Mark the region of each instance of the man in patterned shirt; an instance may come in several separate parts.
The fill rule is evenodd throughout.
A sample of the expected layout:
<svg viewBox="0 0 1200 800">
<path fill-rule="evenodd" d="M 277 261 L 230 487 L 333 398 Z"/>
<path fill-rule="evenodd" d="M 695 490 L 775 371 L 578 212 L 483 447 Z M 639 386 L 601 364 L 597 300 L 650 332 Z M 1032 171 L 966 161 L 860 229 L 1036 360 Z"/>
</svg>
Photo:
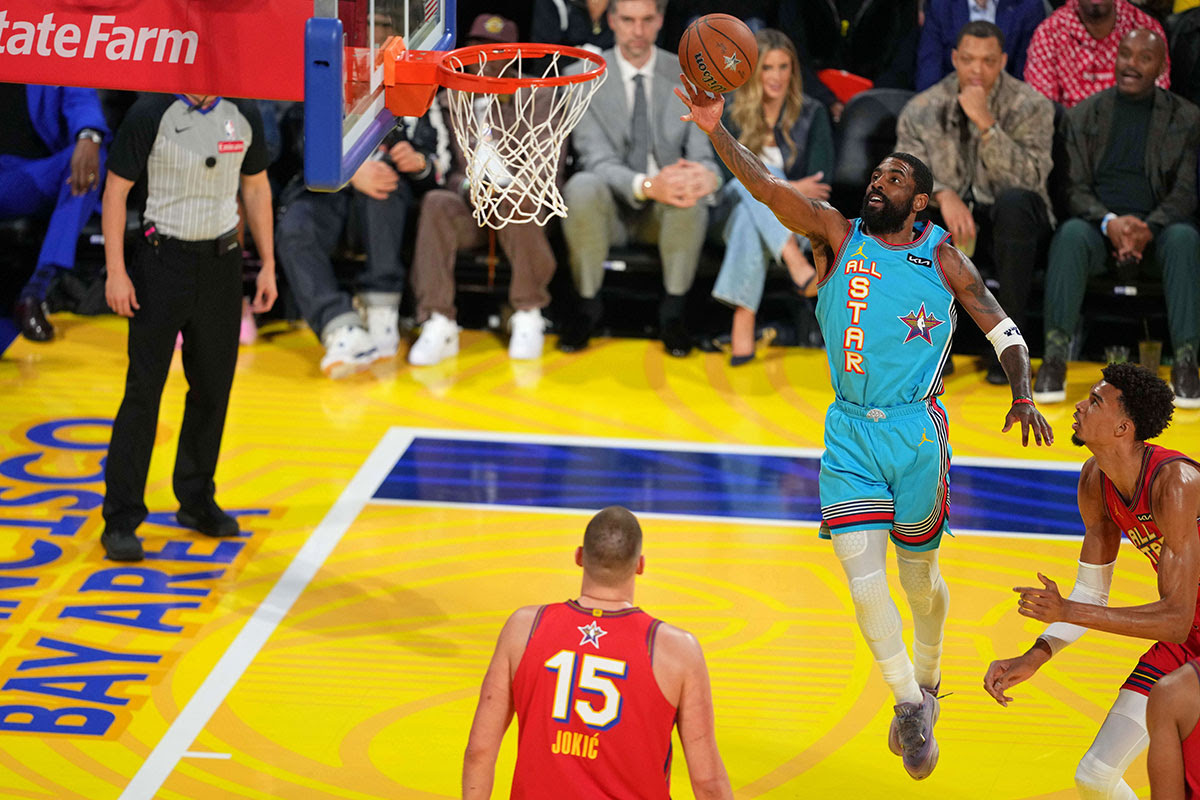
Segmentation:
<svg viewBox="0 0 1200 800">
<path fill-rule="evenodd" d="M 983 261 L 1000 283 L 997 298 L 1018 326 L 1024 327 L 1035 259 L 1030 257 L 1031 246 L 1040 249 L 1049 241 L 1052 221 L 1046 180 L 1052 166 L 1054 107 L 1045 97 L 1006 72 L 1005 38 L 998 25 L 978 19 L 961 27 L 952 55 L 955 71 L 911 100 L 898 118 L 896 150 L 912 154 L 933 167 L 935 220 L 953 235 L 955 244 L 970 256 Z M 997 357 L 988 357 L 987 382 L 1000 386 L 1009 380 Z"/>
<path fill-rule="evenodd" d="M 1028 50 L 1024 78 L 1027 83 L 1053 101 L 1069 108 L 1095 93 L 1115 85 L 1114 67 L 1119 44 L 1127 33 L 1138 28 L 1146 28 L 1166 40 L 1162 27 L 1155 19 L 1126 0 L 1069 0 L 1040 25 L 1034 33 Z M 1158 79 L 1157 85 L 1165 90 L 1170 88 L 1168 59 L 1167 68 Z"/>
</svg>

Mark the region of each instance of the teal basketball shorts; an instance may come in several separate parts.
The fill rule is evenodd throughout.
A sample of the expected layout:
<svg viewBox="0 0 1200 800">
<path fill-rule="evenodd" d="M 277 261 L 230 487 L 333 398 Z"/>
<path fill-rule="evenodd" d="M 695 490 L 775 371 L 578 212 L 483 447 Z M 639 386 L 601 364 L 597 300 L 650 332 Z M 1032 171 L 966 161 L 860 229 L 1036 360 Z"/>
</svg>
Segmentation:
<svg viewBox="0 0 1200 800">
<path fill-rule="evenodd" d="M 948 524 L 950 447 L 946 411 L 936 398 L 916 403 L 882 408 L 867 408 L 836 399 L 830 407 L 825 420 L 825 451 L 821 460 L 819 489 L 824 525 L 832 535 L 859 530 L 891 530 L 891 537 L 898 547 L 919 551 L 937 548 Z"/>
</svg>

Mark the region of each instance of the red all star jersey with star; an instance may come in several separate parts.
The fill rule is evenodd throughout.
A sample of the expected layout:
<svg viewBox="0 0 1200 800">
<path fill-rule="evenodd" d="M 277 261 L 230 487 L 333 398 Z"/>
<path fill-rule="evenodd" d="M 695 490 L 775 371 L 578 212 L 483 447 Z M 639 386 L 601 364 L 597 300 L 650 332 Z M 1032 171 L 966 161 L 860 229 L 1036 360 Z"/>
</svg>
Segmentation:
<svg viewBox="0 0 1200 800">
<path fill-rule="evenodd" d="M 1146 555 L 1157 572 L 1162 543 L 1162 535 L 1154 519 L 1151 504 L 1153 482 L 1162 466 L 1170 462 L 1183 460 L 1200 470 L 1200 464 L 1182 453 L 1147 443 L 1143 456 L 1142 468 L 1132 498 L 1126 501 L 1106 475 L 1102 475 L 1103 496 L 1108 516 L 1120 529 L 1137 549 Z"/>
<path fill-rule="evenodd" d="M 581 800 L 619 797 L 669 800 L 671 733 L 677 712 L 660 690 L 652 669 L 654 639 L 661 623 L 636 607 L 616 612 L 586 608 L 573 601 L 541 607 L 537 615 L 527 645 L 513 680 L 514 704 L 519 723 L 518 754 L 511 795 L 514 800 L 577 798 Z"/>
</svg>

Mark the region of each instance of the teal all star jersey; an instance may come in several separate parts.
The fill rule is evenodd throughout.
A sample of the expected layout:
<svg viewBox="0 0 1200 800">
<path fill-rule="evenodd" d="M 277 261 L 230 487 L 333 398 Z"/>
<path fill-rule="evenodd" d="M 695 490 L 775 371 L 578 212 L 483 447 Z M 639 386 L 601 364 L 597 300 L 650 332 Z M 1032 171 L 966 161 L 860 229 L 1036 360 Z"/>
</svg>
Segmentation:
<svg viewBox="0 0 1200 800">
<path fill-rule="evenodd" d="M 918 237 L 908 245 L 890 245 L 862 230 L 862 219 L 854 219 L 830 272 L 820 284 L 816 313 L 825 342 L 836 398 L 867 408 L 881 408 L 918 402 L 942 394 L 941 372 L 949 354 L 957 319 L 954 297 L 937 256 L 937 248 L 950 237 L 944 229 L 929 222 L 917 223 Z"/>
</svg>

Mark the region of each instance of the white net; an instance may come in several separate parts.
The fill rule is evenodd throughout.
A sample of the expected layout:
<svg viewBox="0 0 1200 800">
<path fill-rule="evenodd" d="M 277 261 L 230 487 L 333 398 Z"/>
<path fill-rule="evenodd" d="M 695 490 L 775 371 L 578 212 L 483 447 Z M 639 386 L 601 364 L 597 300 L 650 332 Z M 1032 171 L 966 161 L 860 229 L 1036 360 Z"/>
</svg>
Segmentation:
<svg viewBox="0 0 1200 800">
<path fill-rule="evenodd" d="M 566 139 L 579 120 L 604 77 L 604 72 L 595 78 L 560 86 L 526 85 L 507 95 L 485 90 L 468 91 L 446 88 L 455 137 L 466 159 L 466 172 L 474 218 L 479 225 L 499 229 L 511 223 L 533 222 L 543 226 L 552 216 L 565 217 L 568 212 L 558 187 Z M 539 59 L 525 59 L 519 50 L 502 54 L 482 52 L 447 56 L 442 65 L 460 73 L 506 78 L 523 77 L 523 66 L 536 63 L 536 73 L 544 80 L 566 74 L 568 58 L 557 52 Z"/>
</svg>

